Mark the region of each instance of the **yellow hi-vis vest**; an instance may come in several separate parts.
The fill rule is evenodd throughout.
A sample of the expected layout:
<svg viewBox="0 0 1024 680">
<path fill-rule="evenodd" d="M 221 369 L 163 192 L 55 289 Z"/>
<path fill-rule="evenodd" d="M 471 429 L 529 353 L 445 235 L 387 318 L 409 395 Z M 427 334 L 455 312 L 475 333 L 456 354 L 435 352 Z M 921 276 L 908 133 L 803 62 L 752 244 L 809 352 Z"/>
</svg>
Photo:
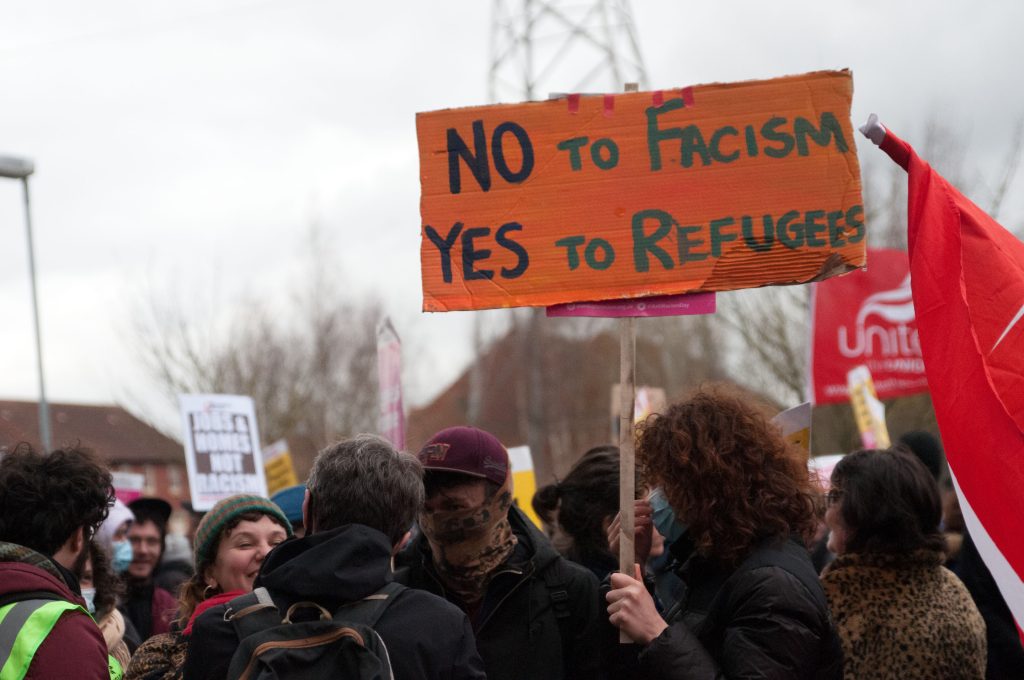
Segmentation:
<svg viewBox="0 0 1024 680">
<path fill-rule="evenodd" d="M 65 612 L 77 611 L 91 617 L 85 609 L 71 602 L 56 600 L 30 599 L 0 607 L 0 680 L 23 680 L 38 649 Z M 108 663 L 111 680 L 121 680 L 124 672 L 120 664 L 114 657 L 108 655 Z"/>
</svg>

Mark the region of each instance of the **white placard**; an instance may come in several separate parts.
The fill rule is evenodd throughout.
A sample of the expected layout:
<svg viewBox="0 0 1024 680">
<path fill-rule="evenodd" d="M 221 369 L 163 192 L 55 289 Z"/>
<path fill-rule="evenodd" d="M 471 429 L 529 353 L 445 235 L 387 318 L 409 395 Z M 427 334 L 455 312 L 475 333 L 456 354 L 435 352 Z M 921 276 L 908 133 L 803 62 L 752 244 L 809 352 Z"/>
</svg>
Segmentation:
<svg viewBox="0 0 1024 680">
<path fill-rule="evenodd" d="M 531 453 L 529 446 L 523 446 L 511 447 L 507 449 L 511 467 L 513 473 L 534 471 Z"/>
<path fill-rule="evenodd" d="M 179 395 L 184 431 L 184 445 L 193 507 L 198 511 L 206 511 L 223 498 L 242 493 L 267 496 L 266 484 L 253 399 L 246 395 Z"/>
</svg>

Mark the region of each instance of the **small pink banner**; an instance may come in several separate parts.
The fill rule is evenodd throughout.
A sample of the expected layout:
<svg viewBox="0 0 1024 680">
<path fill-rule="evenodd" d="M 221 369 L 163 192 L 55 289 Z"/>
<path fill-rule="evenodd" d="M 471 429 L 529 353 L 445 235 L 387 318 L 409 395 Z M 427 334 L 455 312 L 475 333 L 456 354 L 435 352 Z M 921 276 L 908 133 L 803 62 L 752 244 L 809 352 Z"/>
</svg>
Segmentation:
<svg viewBox="0 0 1024 680">
<path fill-rule="evenodd" d="M 716 312 L 716 294 L 712 292 L 655 296 L 631 299 L 561 304 L 547 307 L 546 312 L 547 317 L 602 317 L 609 318 L 674 316 L 711 314 Z"/>
<path fill-rule="evenodd" d="M 377 336 L 378 372 L 379 386 L 379 407 L 378 428 L 381 436 L 389 440 L 399 451 L 405 448 L 405 420 L 402 395 L 401 372 L 401 343 L 390 321 L 386 318 L 379 326 Z"/>
<path fill-rule="evenodd" d="M 124 471 L 112 471 L 112 482 L 115 492 L 115 496 L 126 505 L 138 498 L 141 497 L 145 484 L 145 477 L 143 474 Z"/>
<path fill-rule="evenodd" d="M 126 505 L 141 497 L 141 491 L 115 488 L 115 497 Z"/>
</svg>

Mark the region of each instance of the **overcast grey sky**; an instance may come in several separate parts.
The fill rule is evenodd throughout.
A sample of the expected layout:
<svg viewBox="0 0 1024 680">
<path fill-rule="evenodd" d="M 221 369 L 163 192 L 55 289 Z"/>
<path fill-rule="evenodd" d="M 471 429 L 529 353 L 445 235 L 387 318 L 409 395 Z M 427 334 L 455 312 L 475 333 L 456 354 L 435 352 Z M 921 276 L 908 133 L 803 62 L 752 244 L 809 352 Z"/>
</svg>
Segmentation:
<svg viewBox="0 0 1024 680">
<path fill-rule="evenodd" d="M 338 270 L 355 295 L 378 291 L 401 334 L 418 348 L 410 375 L 411 401 L 427 399 L 456 375 L 468 357 L 468 314 L 420 314 L 418 171 L 415 112 L 486 103 L 490 2 L 483 0 L 344 2 L 321 0 L 261 1 L 7 0 L 0 4 L 0 152 L 33 157 L 38 169 L 31 182 L 48 393 L 53 401 L 119 402 L 165 423 L 168 412 L 140 372 L 128 338 L 132 314 L 146 288 L 176 291 L 203 309 L 232 304 L 243 294 L 286 302 L 285 291 L 301 274 L 305 229 L 315 220 L 333 240 Z M 969 164 L 993 183 L 1015 123 L 1024 113 L 1019 67 L 1024 61 L 1024 3 L 1013 0 L 862 1 L 632 1 L 633 12 L 651 86 L 660 89 L 699 83 L 762 78 L 822 69 L 852 68 L 855 84 L 853 119 L 858 125 L 871 112 L 913 144 L 929 118 L 949 120 L 963 132 Z M 0 398 L 36 398 L 37 388 L 20 185 L 0 180 Z M 1024 221 L 1019 177 L 1003 216 L 1014 225 Z M 862 165 L 878 151 L 859 142 Z"/>
</svg>

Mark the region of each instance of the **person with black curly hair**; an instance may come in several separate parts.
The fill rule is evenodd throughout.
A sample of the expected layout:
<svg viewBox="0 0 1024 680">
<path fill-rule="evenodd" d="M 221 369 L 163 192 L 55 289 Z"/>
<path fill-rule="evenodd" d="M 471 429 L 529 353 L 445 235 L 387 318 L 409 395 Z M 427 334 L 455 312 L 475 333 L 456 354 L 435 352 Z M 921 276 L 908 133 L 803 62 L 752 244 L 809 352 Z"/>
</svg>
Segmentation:
<svg viewBox="0 0 1024 680">
<path fill-rule="evenodd" d="M 78 580 L 72 570 L 114 500 L 110 473 L 90 452 L 72 446 L 45 454 L 35 451 L 29 444 L 21 444 L 0 458 L 0 657 L 4 670 L 12 669 L 11 677 L 29 680 L 58 678 L 105 679 L 111 677 L 106 643 L 101 632 L 87 611 Z"/>
</svg>

